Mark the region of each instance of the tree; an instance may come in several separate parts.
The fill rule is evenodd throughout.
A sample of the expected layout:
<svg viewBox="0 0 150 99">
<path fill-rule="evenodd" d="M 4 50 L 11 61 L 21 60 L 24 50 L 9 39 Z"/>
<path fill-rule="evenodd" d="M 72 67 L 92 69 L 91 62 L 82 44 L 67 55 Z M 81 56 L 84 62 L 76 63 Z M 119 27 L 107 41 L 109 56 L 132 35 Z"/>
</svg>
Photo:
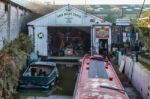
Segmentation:
<svg viewBox="0 0 150 99">
<path fill-rule="evenodd" d="M 150 17 L 149 19 L 150 15 L 150 11 L 145 11 L 147 12 L 142 13 L 141 17 L 143 18 L 140 18 L 137 22 L 137 24 L 142 33 L 141 32 L 141 37 L 144 44 L 146 48 L 150 51 L 150 28 L 148 28 L 148 24 L 150 24 Z"/>
<path fill-rule="evenodd" d="M 121 14 L 121 10 L 120 9 L 116 7 L 116 8 L 111 9 L 111 10 L 104 19 L 104 20 L 114 23 L 117 21 L 115 20 L 121 17 L 121 16 L 120 12 Z"/>
</svg>

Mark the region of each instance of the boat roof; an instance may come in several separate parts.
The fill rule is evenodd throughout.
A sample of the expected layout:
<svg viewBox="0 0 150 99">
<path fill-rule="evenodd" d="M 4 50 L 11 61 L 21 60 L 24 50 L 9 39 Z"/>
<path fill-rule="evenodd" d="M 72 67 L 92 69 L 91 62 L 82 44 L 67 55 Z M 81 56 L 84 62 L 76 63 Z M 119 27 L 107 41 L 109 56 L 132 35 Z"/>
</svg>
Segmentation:
<svg viewBox="0 0 150 99">
<path fill-rule="evenodd" d="M 81 68 L 79 77 L 77 82 L 75 95 L 74 99 L 129 99 L 127 95 L 124 90 L 124 89 L 113 68 L 110 62 L 104 61 L 99 58 L 92 58 L 85 56 L 87 57 L 84 57 Z"/>
<path fill-rule="evenodd" d="M 56 63 L 54 62 L 40 61 L 36 62 L 31 63 L 31 67 L 33 65 L 43 65 L 47 66 L 51 65 L 52 66 L 56 66 Z"/>
</svg>

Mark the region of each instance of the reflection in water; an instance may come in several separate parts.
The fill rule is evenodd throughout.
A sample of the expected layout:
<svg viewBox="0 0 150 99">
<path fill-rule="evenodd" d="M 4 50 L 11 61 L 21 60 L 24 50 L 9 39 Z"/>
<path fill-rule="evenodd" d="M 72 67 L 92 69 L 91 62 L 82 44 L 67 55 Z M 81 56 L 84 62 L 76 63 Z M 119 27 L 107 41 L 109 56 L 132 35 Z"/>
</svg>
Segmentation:
<svg viewBox="0 0 150 99">
<path fill-rule="evenodd" d="M 52 88 L 46 92 L 45 91 L 37 90 L 25 90 L 19 91 L 15 98 L 16 99 L 36 99 L 38 97 L 49 97 L 51 95 L 62 95 L 71 96 L 73 95 L 74 87 L 76 80 L 75 82 L 76 75 L 78 71 L 78 67 L 80 66 L 76 65 L 58 65 L 57 68 L 58 66 L 59 75 L 59 79 L 58 84 L 57 84 Z"/>
</svg>

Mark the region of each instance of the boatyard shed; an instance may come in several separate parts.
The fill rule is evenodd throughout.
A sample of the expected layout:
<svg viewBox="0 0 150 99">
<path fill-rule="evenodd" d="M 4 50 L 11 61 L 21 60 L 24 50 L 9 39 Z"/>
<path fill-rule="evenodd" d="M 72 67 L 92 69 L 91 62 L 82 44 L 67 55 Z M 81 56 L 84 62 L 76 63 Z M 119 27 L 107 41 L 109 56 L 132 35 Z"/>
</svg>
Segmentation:
<svg viewBox="0 0 150 99">
<path fill-rule="evenodd" d="M 95 16 L 69 5 L 68 5 L 61 8 L 41 17 L 28 23 L 28 28 L 29 34 L 32 38 L 34 46 L 34 52 L 39 54 L 40 55 L 44 56 L 53 55 L 53 56 L 70 55 L 75 56 L 82 55 L 87 52 L 91 50 L 99 48 L 99 39 L 107 39 L 107 46 L 111 47 L 111 23 L 105 21 L 100 18 Z M 66 49 L 70 48 L 67 55 Z M 98 33 L 102 33 L 101 35 Z"/>
</svg>

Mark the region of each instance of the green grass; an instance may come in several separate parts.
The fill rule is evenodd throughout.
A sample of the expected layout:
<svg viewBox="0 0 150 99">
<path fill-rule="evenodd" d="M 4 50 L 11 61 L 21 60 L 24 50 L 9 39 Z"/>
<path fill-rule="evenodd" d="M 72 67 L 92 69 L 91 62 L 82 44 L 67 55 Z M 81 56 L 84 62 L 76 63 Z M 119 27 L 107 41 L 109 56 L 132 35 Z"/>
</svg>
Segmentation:
<svg viewBox="0 0 150 99">
<path fill-rule="evenodd" d="M 138 54 L 142 56 L 141 57 L 148 59 L 150 59 L 150 55 L 149 54 L 145 54 L 145 52 L 141 52 Z M 150 70 L 150 64 L 146 63 L 142 61 L 139 61 L 143 66 L 149 70 Z"/>
<path fill-rule="evenodd" d="M 145 52 L 142 52 L 138 54 L 145 58 L 150 59 L 150 55 L 149 54 L 145 54 Z"/>
<path fill-rule="evenodd" d="M 142 61 L 138 61 L 147 69 L 150 70 L 150 64 L 148 64 Z"/>
</svg>

